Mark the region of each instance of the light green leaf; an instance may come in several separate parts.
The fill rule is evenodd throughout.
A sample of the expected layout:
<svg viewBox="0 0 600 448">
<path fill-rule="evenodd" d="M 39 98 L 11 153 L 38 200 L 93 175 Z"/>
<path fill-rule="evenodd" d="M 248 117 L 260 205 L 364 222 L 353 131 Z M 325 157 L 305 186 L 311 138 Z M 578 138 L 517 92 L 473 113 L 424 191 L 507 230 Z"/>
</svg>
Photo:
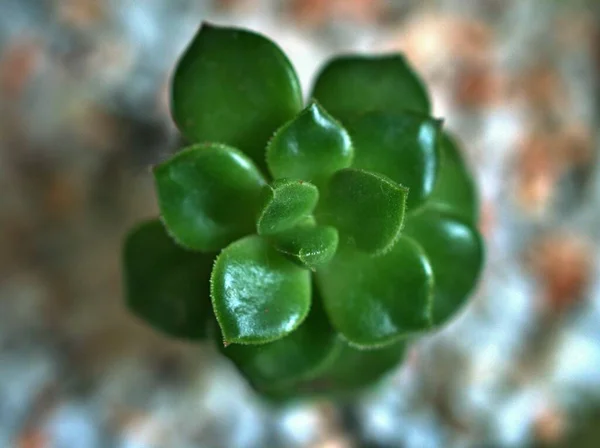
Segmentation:
<svg viewBox="0 0 600 448">
<path fill-rule="evenodd" d="M 216 260 L 211 277 L 211 295 L 214 311 L 224 339 L 224 343 L 257 344 L 265 343 L 280 339 L 292 332 L 302 323 L 308 313 L 311 302 L 311 286 L 310 273 L 287 259 L 268 244 L 262 237 L 250 236 L 235 242 L 223 250 Z"/>
<path fill-rule="evenodd" d="M 441 137 L 441 121 L 429 117 L 407 113 L 371 112 L 348 120 L 346 126 L 352 138 L 355 148 L 354 167 L 379 173 L 408 188 L 410 192 L 407 202 L 408 209 L 412 210 L 422 205 L 432 193 L 436 181 L 439 163 L 439 145 Z"/>
<path fill-rule="evenodd" d="M 338 233 L 335 228 L 328 226 L 301 225 L 294 228 L 274 236 L 272 240 L 273 245 L 276 249 L 301 266 L 313 270 L 331 260 L 336 252 L 338 244 Z"/>
<path fill-rule="evenodd" d="M 154 168 L 154 174 L 161 215 L 169 231 L 179 244 L 200 251 L 215 251 L 225 246 L 232 241 L 253 231 L 261 190 L 265 183 L 264 179 L 248 157 L 233 148 L 218 144 L 199 144 L 186 149 Z"/>
<path fill-rule="evenodd" d="M 325 181 L 336 171 L 350 166 L 353 154 L 352 144 L 349 136 L 345 129 L 319 105 L 313 102 L 296 117 L 277 131 L 267 148 L 267 163 L 270 171 L 275 178 L 287 177 L 306 180 L 320 185 Z"/>
<path fill-rule="evenodd" d="M 340 249 L 332 261 L 317 271 L 318 286 L 324 301 L 325 308 L 334 328 L 338 331 L 353 345 L 361 347 L 376 347 L 385 345 L 414 333 L 428 329 L 431 323 L 430 316 L 434 283 L 432 269 L 424 251 L 413 240 L 402 236 L 394 246 L 392 250 L 381 256 L 374 258 L 360 252 Z"/>
<path fill-rule="evenodd" d="M 408 189 L 379 174 L 367 171 L 355 169 L 344 169 L 335 173 L 329 183 L 325 201 L 319 209 L 320 216 L 323 220 L 337 228 L 340 233 L 340 242 L 353 245 L 363 251 L 377 255 L 383 253 L 391 248 L 399 236 L 403 225 L 406 199 L 408 195 Z"/>
<path fill-rule="evenodd" d="M 289 229 L 312 213 L 318 201 L 319 193 L 317 188 L 313 185 L 307 182 L 299 180 L 280 179 L 264 187 L 261 197 L 262 203 L 257 221 L 257 233 L 260 235 L 272 235 Z"/>
</svg>

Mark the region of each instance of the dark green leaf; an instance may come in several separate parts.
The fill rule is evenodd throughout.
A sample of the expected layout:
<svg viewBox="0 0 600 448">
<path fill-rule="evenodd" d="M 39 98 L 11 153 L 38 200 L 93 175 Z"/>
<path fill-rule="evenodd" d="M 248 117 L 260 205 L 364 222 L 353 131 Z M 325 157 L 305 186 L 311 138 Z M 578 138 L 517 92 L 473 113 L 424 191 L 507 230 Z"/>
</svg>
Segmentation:
<svg viewBox="0 0 600 448">
<path fill-rule="evenodd" d="M 433 277 L 432 270 L 423 250 L 411 239 L 401 236 L 391 251 L 379 257 L 374 258 L 360 252 L 351 250 L 339 251 L 331 262 L 317 271 L 319 289 L 324 301 L 326 311 L 335 329 L 354 345 L 364 347 L 380 346 L 411 334 L 429 328 L 433 289 Z"/>
<path fill-rule="evenodd" d="M 157 220 L 152 220 L 135 227 L 128 235 L 124 243 L 123 254 L 123 266 L 126 301 L 129 309 L 137 316 L 153 327 L 172 337 L 188 339 L 198 339 L 205 336 L 206 323 L 213 317 L 213 313 L 209 294 L 210 288 L 209 281 L 214 255 L 204 254 L 186 251 L 175 243 L 167 234 L 161 222 Z"/>
<path fill-rule="evenodd" d="M 247 378 L 258 390 L 267 391 L 282 388 L 293 388 L 294 384 L 318 372 L 328 361 L 337 346 L 337 336 L 329 324 L 321 305 L 317 302 L 313 304 L 307 318 L 295 331 L 283 338 L 273 342 L 257 345 L 233 345 L 220 349 L 224 354 L 232 360 Z"/>
<path fill-rule="evenodd" d="M 301 266 L 314 270 L 318 267 L 330 261 L 335 254 L 338 244 L 338 233 L 335 228 L 328 226 L 302 225 L 281 233 L 272 238 L 274 247 Z"/>
<path fill-rule="evenodd" d="M 345 129 L 318 104 L 313 102 L 295 118 L 280 129 L 270 142 L 267 151 L 267 163 L 272 174 L 275 178 L 286 177 L 300 179 L 321 184 L 336 171 L 351 166 L 353 151 L 351 141 Z"/>
<path fill-rule="evenodd" d="M 232 241 L 254 231 L 254 221 L 258 207 L 261 189 L 265 185 L 265 181 L 250 159 L 235 149 L 219 144 L 199 144 L 184 150 L 154 169 L 157 192 L 162 218 L 171 234 L 182 245 L 198 251 L 212 251 L 222 248 Z"/>
<path fill-rule="evenodd" d="M 472 177 L 463 159 L 456 142 L 449 134 L 444 133 L 442 139 L 441 164 L 436 185 L 430 199 L 430 202 L 440 206 L 449 208 L 471 222 L 476 223 L 478 219 L 478 200 L 476 188 Z"/>
<path fill-rule="evenodd" d="M 366 252 L 373 254 L 380 254 L 390 249 L 399 236 L 403 225 L 406 199 L 408 194 L 408 189 L 379 174 L 357 169 L 344 169 L 335 173 L 329 183 L 325 201 L 319 211 L 323 219 L 338 229 L 340 233 L 340 242 L 349 243 Z"/>
<path fill-rule="evenodd" d="M 408 113 L 373 112 L 347 120 L 346 126 L 352 138 L 355 149 L 353 167 L 384 174 L 394 181 L 408 188 L 410 192 L 406 206 L 411 210 L 421 205 L 433 191 L 438 170 L 439 160 L 440 121 L 429 117 Z"/>
<path fill-rule="evenodd" d="M 412 111 L 426 114 L 430 114 L 430 103 L 425 87 L 415 72 L 400 53 L 389 55 L 371 56 L 353 55 L 336 57 L 327 63 L 320 73 L 313 89 L 312 97 L 318 100 L 329 113 L 345 122 L 348 117 L 375 110 L 390 112 Z"/>
<path fill-rule="evenodd" d="M 297 386 L 298 390 L 305 393 L 314 393 L 325 392 L 338 393 L 353 392 L 373 385 L 400 363 L 403 358 L 405 350 L 405 341 L 399 341 L 382 348 L 363 350 L 350 346 L 339 337 L 333 354 L 328 359 L 323 368 L 312 378 Z"/>
<path fill-rule="evenodd" d="M 464 303 L 473 289 L 479 277 L 483 262 L 484 248 L 481 237 L 477 231 L 469 222 L 448 210 L 427 206 L 425 209 L 408 218 L 404 233 L 412 237 L 422 246 L 431 264 L 435 280 L 434 299 L 432 313 L 433 322 L 437 325 L 442 324 L 452 316 Z"/>
<path fill-rule="evenodd" d="M 311 300 L 311 290 L 310 273 L 287 259 L 273 248 L 261 237 L 251 236 L 235 242 L 223 250 L 216 260 L 211 277 L 211 295 L 215 314 L 223 335 L 224 343 L 257 344 L 273 341 L 288 335 L 300 325 L 309 311 Z"/>
<path fill-rule="evenodd" d="M 264 154 L 266 144 L 277 128 L 295 116 L 302 109 L 302 92 L 297 76 L 290 62 L 278 46 L 263 36 L 249 31 L 203 24 L 177 65 L 172 86 L 172 115 L 183 135 L 192 142 L 220 142 L 239 148 L 248 154 L 261 169 L 265 167 Z"/>
<path fill-rule="evenodd" d="M 291 228 L 300 221 L 311 214 L 317 204 L 319 195 L 318 189 L 313 185 L 307 182 L 299 180 L 280 179 L 264 187 L 261 197 L 262 204 L 257 221 L 257 231 L 259 235 L 272 235 Z"/>
</svg>

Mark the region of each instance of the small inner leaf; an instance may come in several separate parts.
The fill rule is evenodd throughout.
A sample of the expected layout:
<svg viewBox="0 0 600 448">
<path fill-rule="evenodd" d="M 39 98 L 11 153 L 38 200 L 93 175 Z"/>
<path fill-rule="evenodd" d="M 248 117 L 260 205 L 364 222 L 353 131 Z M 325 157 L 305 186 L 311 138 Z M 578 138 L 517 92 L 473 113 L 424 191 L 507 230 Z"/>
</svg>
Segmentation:
<svg viewBox="0 0 600 448">
<path fill-rule="evenodd" d="M 272 238 L 273 246 L 288 257 L 301 266 L 313 270 L 322 265 L 330 261 L 335 254 L 338 244 L 338 232 L 334 227 L 327 226 L 301 225 L 281 233 Z"/>
<path fill-rule="evenodd" d="M 323 219 L 338 229 L 340 233 L 340 241 L 346 243 L 352 243 L 361 250 L 376 255 L 383 253 L 391 248 L 399 236 L 403 225 L 408 189 L 379 174 L 357 169 L 343 169 L 334 174 L 329 183 L 325 201 L 320 210 Z"/>
<path fill-rule="evenodd" d="M 318 201 L 319 193 L 317 188 L 308 182 L 295 180 L 281 179 L 275 181 L 270 185 L 265 186 L 261 195 L 262 201 L 262 205 L 257 222 L 257 231 L 259 235 L 272 235 L 290 228 L 303 219 L 312 213 Z"/>
<path fill-rule="evenodd" d="M 214 318 L 209 294 L 210 288 L 209 278 L 215 255 L 187 251 L 176 244 L 167 234 L 160 220 L 151 220 L 136 227 L 128 235 L 124 243 L 123 256 L 123 265 L 126 301 L 129 309 L 136 315 L 153 327 L 173 337 L 195 340 L 206 336 L 206 323 Z"/>
<path fill-rule="evenodd" d="M 319 105 L 313 102 L 296 117 L 277 131 L 267 148 L 267 164 L 272 175 L 276 178 L 284 177 L 301 179 L 319 184 L 326 180 L 336 171 L 351 166 L 353 152 L 351 140 L 345 129 Z"/>
<path fill-rule="evenodd" d="M 429 201 L 439 207 L 448 208 L 464 217 L 472 223 L 476 223 L 478 219 L 478 199 L 476 186 L 472 177 L 462 157 L 456 140 L 447 133 L 444 133 L 442 137 L 441 154 L 441 165 L 435 187 Z"/>
<path fill-rule="evenodd" d="M 289 60 L 277 45 L 262 35 L 245 30 L 203 24 L 177 65 L 172 84 L 172 115 L 183 135 L 191 142 L 218 142 L 236 147 L 248 154 L 260 168 L 265 168 L 264 151 L 268 141 L 278 127 L 295 116 L 302 108 L 302 93 L 298 78 Z"/>
<path fill-rule="evenodd" d="M 259 202 L 261 189 L 265 184 L 263 177 L 248 157 L 233 148 L 218 144 L 199 144 L 186 149 L 154 168 L 154 174 L 161 215 L 169 231 L 179 244 L 198 251 L 214 251 L 222 248 L 232 241 L 253 231 L 255 217 Z"/>
<path fill-rule="evenodd" d="M 410 192 L 407 202 L 408 209 L 412 210 L 424 203 L 433 191 L 437 176 L 439 163 L 440 121 L 430 117 L 409 113 L 371 112 L 348 120 L 346 125 L 355 146 L 355 154 L 353 167 L 380 173 L 409 188 Z"/>
<path fill-rule="evenodd" d="M 310 272 L 296 265 L 274 249 L 263 238 L 256 236 L 250 236 L 235 242 L 225 248 L 216 260 L 211 277 L 211 295 L 213 306 L 225 343 L 260 344 L 280 339 L 293 331 L 302 323 L 309 311 L 311 300 L 311 287 Z"/>
<path fill-rule="evenodd" d="M 341 120 L 345 124 L 347 118 L 371 111 L 397 112 L 408 111 L 430 114 L 430 103 L 426 88 L 418 76 L 401 54 L 392 54 L 374 56 L 352 55 L 336 57 L 329 61 L 321 71 L 314 86 L 312 96 L 316 99 L 335 117 Z"/>
<path fill-rule="evenodd" d="M 408 217 L 406 226 L 405 233 L 413 238 L 424 249 L 431 264 L 435 279 L 434 301 L 432 313 L 433 322 L 437 325 L 443 324 L 461 308 L 477 283 L 482 267 L 484 255 L 484 244 L 478 232 L 469 221 L 449 210 L 428 205 L 424 210 Z"/>
<path fill-rule="evenodd" d="M 372 257 L 358 251 L 340 249 L 332 261 L 318 270 L 316 274 L 320 293 L 323 298 L 326 311 L 335 329 L 354 345 L 367 348 L 385 345 L 413 333 L 428 329 L 431 325 L 430 317 L 433 288 L 433 273 L 429 262 L 420 246 L 408 237 L 401 236 L 390 252 L 378 257 Z"/>
</svg>

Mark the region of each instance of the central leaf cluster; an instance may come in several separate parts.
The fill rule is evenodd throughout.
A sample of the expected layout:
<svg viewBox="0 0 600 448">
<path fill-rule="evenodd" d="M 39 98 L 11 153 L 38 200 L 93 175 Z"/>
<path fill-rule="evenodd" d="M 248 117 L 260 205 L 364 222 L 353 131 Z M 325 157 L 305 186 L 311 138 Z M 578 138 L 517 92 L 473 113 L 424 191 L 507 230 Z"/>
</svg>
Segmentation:
<svg viewBox="0 0 600 448">
<path fill-rule="evenodd" d="M 444 323 L 460 307 L 475 285 L 482 263 L 482 241 L 475 227 L 476 203 L 472 182 L 453 140 L 442 129 L 442 121 L 431 117 L 429 100 L 422 83 L 400 55 L 336 57 L 325 66 L 316 81 L 309 104 L 303 108 L 300 86 L 294 69 L 279 48 L 261 35 L 239 30 L 204 25 L 180 61 L 173 80 L 172 113 L 179 128 L 191 145 L 154 169 L 161 221 L 144 224 L 131 233 L 125 245 L 127 295 L 131 309 L 150 323 L 175 337 L 201 338 L 214 321 L 220 332 L 224 351 L 259 389 L 270 392 L 358 388 L 376 379 L 400 359 L 406 337 Z"/>
</svg>

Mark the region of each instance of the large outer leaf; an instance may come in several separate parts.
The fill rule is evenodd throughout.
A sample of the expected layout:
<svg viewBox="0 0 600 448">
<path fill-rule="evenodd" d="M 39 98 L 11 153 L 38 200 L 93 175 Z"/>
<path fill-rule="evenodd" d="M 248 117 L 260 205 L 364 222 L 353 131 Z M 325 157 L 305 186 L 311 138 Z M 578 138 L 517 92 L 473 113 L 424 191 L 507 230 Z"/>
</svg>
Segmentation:
<svg viewBox="0 0 600 448">
<path fill-rule="evenodd" d="M 473 223 L 477 223 L 479 211 L 479 206 L 476 186 L 474 182 L 471 174 L 462 157 L 456 140 L 447 133 L 444 133 L 442 137 L 441 154 L 441 163 L 437 180 L 434 190 L 429 201 L 439 207 L 446 207 L 459 214 Z"/>
<path fill-rule="evenodd" d="M 278 46 L 264 36 L 245 30 L 203 24 L 177 65 L 172 84 L 172 115 L 183 135 L 192 142 L 217 142 L 229 144 L 244 151 L 261 167 L 265 167 L 264 153 L 267 142 L 278 127 L 290 119 L 302 109 L 302 92 L 297 76 L 290 62 Z"/>
<path fill-rule="evenodd" d="M 408 217 L 404 233 L 415 239 L 423 248 L 426 253 L 432 268 L 435 280 L 435 292 L 432 313 L 433 322 L 437 325 L 442 324 L 456 313 L 470 295 L 479 277 L 483 262 L 484 254 L 484 246 L 481 237 L 475 228 L 468 221 L 448 210 L 427 206 L 424 210 Z"/>
<path fill-rule="evenodd" d="M 438 171 L 439 161 L 440 126 L 441 122 L 430 117 L 407 113 L 371 112 L 348 120 L 345 125 L 351 135 L 355 150 L 353 167 L 380 173 L 409 189 L 407 207 L 411 210 L 421 205 L 433 191 Z"/>
<path fill-rule="evenodd" d="M 324 301 L 326 311 L 334 327 L 352 344 L 363 347 L 374 347 L 386 344 L 413 333 L 428 329 L 430 325 L 431 302 L 433 293 L 433 277 L 432 270 L 423 250 L 411 239 L 401 236 L 391 251 L 379 257 L 371 257 L 357 251 L 339 251 L 331 262 L 317 271 L 319 289 Z"/>
<path fill-rule="evenodd" d="M 254 231 L 256 214 L 259 202 L 261 189 L 265 184 L 264 179 L 248 157 L 233 148 L 218 144 L 201 144 L 187 148 L 154 169 L 154 173 L 161 215 L 171 234 L 181 245 L 200 251 L 214 251 L 222 248 L 232 241 Z"/>
<path fill-rule="evenodd" d="M 214 311 L 224 339 L 224 343 L 259 344 L 281 339 L 296 329 L 305 318 L 310 308 L 311 300 L 311 288 L 310 273 L 287 259 L 268 244 L 262 237 L 250 236 L 235 242 L 223 250 L 216 260 L 211 277 L 211 295 Z"/>
<path fill-rule="evenodd" d="M 269 144 L 266 157 L 270 171 L 275 178 L 288 177 L 313 182 L 319 185 L 323 183 L 336 171 L 343 168 L 349 167 L 352 161 L 353 151 L 351 140 L 345 129 L 319 105 L 313 102 L 294 119 L 279 129 Z"/>
<path fill-rule="evenodd" d="M 207 322 L 214 318 L 209 294 L 210 288 L 209 281 L 214 255 L 191 252 L 180 247 L 168 236 L 161 222 L 157 220 L 152 220 L 135 227 L 126 238 L 123 251 L 123 265 L 126 302 L 129 309 L 136 315 L 153 327 L 172 337 L 188 339 L 198 339 L 204 337 Z"/>
<path fill-rule="evenodd" d="M 414 71 L 401 54 L 389 54 L 391 55 L 368 56 L 353 55 L 336 57 L 327 63 L 318 76 L 311 95 L 320 102 L 327 111 L 344 123 L 351 116 L 371 111 L 380 111 L 393 112 L 412 111 L 426 114 L 430 114 L 430 104 L 426 88 Z"/>
</svg>

